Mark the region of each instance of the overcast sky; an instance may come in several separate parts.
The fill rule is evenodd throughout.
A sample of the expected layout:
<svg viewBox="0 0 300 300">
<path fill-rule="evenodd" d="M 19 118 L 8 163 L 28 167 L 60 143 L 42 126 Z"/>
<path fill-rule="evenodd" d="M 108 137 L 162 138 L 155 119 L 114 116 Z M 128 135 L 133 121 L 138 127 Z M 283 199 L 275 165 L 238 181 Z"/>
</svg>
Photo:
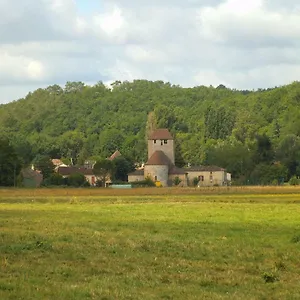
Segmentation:
<svg viewBox="0 0 300 300">
<path fill-rule="evenodd" d="M 287 84 L 300 79 L 300 0 L 151 0 L 0 0 L 0 104 L 25 96 L 30 91 L 53 84 L 63 85 L 68 81 L 83 81 L 90 85 L 100 81 L 107 83 L 117 80 L 147 79 L 152 80 L 162 80 L 183 86 L 210 85 L 216 86 L 222 83 L 231 88 L 246 89 L 264 88 Z"/>
</svg>

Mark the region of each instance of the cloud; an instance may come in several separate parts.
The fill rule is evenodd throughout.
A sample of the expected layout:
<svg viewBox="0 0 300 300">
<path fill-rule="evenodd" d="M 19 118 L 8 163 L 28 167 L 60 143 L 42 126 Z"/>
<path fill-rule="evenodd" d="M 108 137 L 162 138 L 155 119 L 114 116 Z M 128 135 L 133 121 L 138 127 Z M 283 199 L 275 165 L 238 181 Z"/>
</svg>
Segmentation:
<svg viewBox="0 0 300 300">
<path fill-rule="evenodd" d="M 275 11 L 267 8 L 263 0 L 240 1 L 236 0 L 228 0 L 215 7 L 206 7 L 199 9 L 198 15 L 199 19 L 199 31 L 205 38 L 214 42 L 224 43 L 236 47 L 251 47 L 276 46 L 281 47 L 287 44 L 290 45 L 299 44 L 298 40 L 300 36 L 300 15 L 294 12 Z"/>
<path fill-rule="evenodd" d="M 249 1 L 229 0 L 192 0 L 182 1 L 176 0 L 154 1 L 138 0 L 104 0 L 98 5 L 89 6 L 91 2 L 84 0 L 0 0 L 0 104 L 27 95 L 26 91 L 56 83 L 62 85 L 67 81 L 83 81 L 88 82 L 143 79 L 167 81 L 184 86 L 224 84 L 232 88 L 251 89 L 286 84 L 298 79 L 300 75 L 300 60 L 299 56 L 300 44 L 300 4 L 294 0 L 253 0 Z"/>
</svg>

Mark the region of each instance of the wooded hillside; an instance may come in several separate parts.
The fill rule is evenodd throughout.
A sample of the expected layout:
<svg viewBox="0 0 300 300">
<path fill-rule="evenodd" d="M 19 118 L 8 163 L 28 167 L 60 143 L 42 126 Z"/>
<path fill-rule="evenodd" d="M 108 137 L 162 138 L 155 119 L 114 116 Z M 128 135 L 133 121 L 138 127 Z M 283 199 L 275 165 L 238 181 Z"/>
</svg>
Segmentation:
<svg viewBox="0 0 300 300">
<path fill-rule="evenodd" d="M 0 106 L 0 131 L 2 136 L 7 137 L 24 164 L 28 164 L 39 154 L 48 155 L 54 158 L 72 158 L 74 163 L 81 164 L 86 159 L 93 157 L 109 157 L 117 148 L 126 156 L 137 162 L 144 162 L 146 158 L 146 140 L 147 116 L 153 111 L 157 126 L 169 128 L 176 137 L 176 156 L 178 165 L 191 164 L 212 164 L 226 168 L 239 183 L 259 183 L 280 182 L 300 173 L 300 83 L 296 82 L 290 85 L 267 90 L 249 91 L 232 90 L 221 85 L 217 88 L 201 86 L 192 88 L 184 88 L 159 81 L 137 80 L 133 82 L 114 82 L 112 90 L 100 82 L 94 86 L 86 86 L 80 82 L 68 82 L 64 88 L 54 85 L 44 89 L 39 89 L 20 100 Z"/>
</svg>

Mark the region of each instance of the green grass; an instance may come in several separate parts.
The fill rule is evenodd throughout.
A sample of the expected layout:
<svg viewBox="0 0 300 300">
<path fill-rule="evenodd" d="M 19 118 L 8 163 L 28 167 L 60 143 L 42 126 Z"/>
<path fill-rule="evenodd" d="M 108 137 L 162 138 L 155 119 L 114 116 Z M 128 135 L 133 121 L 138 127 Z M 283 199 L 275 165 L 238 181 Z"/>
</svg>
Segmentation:
<svg viewBox="0 0 300 300">
<path fill-rule="evenodd" d="M 298 194 L 208 195 L 118 196 L 66 196 L 10 197 L 6 195 L 0 198 L 0 299 L 219 299 L 300 299 L 300 205 Z"/>
</svg>

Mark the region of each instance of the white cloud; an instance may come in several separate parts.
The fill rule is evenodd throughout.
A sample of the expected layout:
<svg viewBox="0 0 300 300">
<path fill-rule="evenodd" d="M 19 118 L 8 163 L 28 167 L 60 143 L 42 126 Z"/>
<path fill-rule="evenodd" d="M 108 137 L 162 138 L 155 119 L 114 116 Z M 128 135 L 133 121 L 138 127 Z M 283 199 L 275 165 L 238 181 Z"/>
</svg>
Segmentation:
<svg viewBox="0 0 300 300">
<path fill-rule="evenodd" d="M 292 44 L 299 43 L 296 39 L 300 39 L 300 15 L 293 12 L 287 12 L 275 11 L 267 9 L 263 0 L 240 1 L 236 0 L 229 0 L 215 7 L 207 7 L 199 9 L 198 13 L 199 23 L 199 31 L 205 38 L 214 42 L 219 42 L 238 47 L 245 47 L 245 43 L 249 47 L 256 47 L 270 45 L 277 45 L 280 47 L 285 43 Z"/>
<path fill-rule="evenodd" d="M 114 5 L 110 13 L 100 14 L 94 17 L 95 22 L 107 35 L 111 36 L 115 34 L 123 27 L 125 22 L 122 13 L 122 11 L 118 6 Z"/>
<path fill-rule="evenodd" d="M 185 1 L 173 0 L 160 1 L 132 0 L 105 0 L 94 10 L 87 10 L 88 2 L 81 0 L 0 0 L 0 102 L 9 101 L 27 94 L 26 89 L 30 90 L 56 83 L 63 85 L 66 81 L 78 80 L 88 82 L 142 79 L 163 80 L 184 86 L 224 84 L 233 88 L 250 89 L 285 84 L 300 78 L 300 3 L 295 0 L 189 0 Z M 78 5 L 79 1 L 85 6 L 85 12 L 81 12 Z"/>
</svg>

